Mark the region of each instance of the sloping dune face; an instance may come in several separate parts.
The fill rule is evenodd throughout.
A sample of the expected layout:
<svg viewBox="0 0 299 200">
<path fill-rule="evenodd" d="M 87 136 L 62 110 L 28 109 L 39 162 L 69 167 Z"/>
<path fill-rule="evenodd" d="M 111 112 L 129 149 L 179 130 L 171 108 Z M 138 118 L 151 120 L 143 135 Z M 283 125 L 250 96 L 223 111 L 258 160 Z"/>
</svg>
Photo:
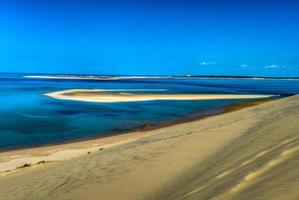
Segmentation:
<svg viewBox="0 0 299 200">
<path fill-rule="evenodd" d="M 255 199 L 268 200 L 299 199 L 299 122 L 299 96 L 271 104 L 273 103 L 254 108 L 252 113 L 256 113 L 256 117 L 255 121 L 245 133 L 239 138 L 233 141 L 230 146 L 226 147 L 213 158 L 212 163 L 208 162 L 201 165 L 190 170 L 184 175 L 182 179 L 168 186 L 168 192 L 161 192 L 157 199 L 197 199 L 230 200 L 242 200 Z M 271 110 L 271 105 L 275 106 Z"/>
<path fill-rule="evenodd" d="M 72 160 L 47 164 L 43 166 L 26 169 L 16 174 L 10 174 L 0 178 L 0 190 L 1 198 L 8 200 L 13 199 L 27 200 L 38 199 L 113 199 L 120 200 L 148 199 L 175 200 L 179 199 L 210 200 L 270 200 L 299 199 L 299 96 L 295 96 L 230 113 L 159 129 L 146 132 L 148 136 L 107 149 L 84 155 Z"/>
</svg>

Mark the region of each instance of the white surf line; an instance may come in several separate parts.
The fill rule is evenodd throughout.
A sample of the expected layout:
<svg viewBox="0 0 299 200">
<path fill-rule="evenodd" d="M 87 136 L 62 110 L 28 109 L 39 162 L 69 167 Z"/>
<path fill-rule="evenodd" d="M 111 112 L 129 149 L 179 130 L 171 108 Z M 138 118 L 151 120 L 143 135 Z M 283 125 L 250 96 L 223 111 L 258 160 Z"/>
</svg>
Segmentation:
<svg viewBox="0 0 299 200">
<path fill-rule="evenodd" d="M 121 78 L 117 77 L 107 77 L 109 76 L 105 77 L 86 77 L 70 76 L 23 76 L 23 78 L 36 79 L 58 79 L 75 80 L 118 80 Z"/>
<path fill-rule="evenodd" d="M 66 93 L 83 92 L 111 92 L 109 91 L 113 92 L 117 92 L 118 91 L 123 92 L 132 91 L 136 92 L 151 91 L 168 91 L 168 89 L 69 89 L 60 91 L 52 92 L 50 93 L 58 93 L 56 94 L 62 93 Z"/>
<path fill-rule="evenodd" d="M 85 80 L 112 80 L 131 79 L 152 79 L 167 78 L 171 78 L 171 76 L 150 76 L 73 76 L 61 75 L 54 76 L 46 75 L 42 76 L 34 75 L 26 75 L 28 76 L 23 76 L 23 78 L 38 79 L 66 79 Z"/>
<path fill-rule="evenodd" d="M 236 99 L 251 99 L 268 98 L 276 95 L 258 95 L 252 94 L 248 95 L 242 94 L 143 94 L 121 93 L 112 94 L 102 93 L 96 93 L 99 92 L 104 92 L 110 90 L 98 89 L 74 89 L 70 90 L 67 90 L 52 92 L 43 95 L 56 99 L 69 100 L 75 101 L 108 103 L 109 102 L 135 102 L 140 101 L 163 100 L 213 100 Z M 130 91 L 125 89 L 113 89 L 112 91 Z M 87 94 L 79 94 L 84 92 Z M 133 89 L 130 90 L 133 91 Z"/>
</svg>

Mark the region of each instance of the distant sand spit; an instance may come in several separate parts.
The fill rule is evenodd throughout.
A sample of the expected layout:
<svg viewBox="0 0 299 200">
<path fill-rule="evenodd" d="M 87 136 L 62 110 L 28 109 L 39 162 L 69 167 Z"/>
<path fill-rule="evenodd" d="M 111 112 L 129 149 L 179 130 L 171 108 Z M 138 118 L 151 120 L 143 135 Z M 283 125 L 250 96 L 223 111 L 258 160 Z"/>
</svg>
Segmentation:
<svg viewBox="0 0 299 200">
<path fill-rule="evenodd" d="M 266 98 L 273 97 L 273 95 L 259 95 L 251 94 L 247 95 L 239 94 L 138 94 L 128 93 L 131 90 L 127 90 L 127 92 L 124 90 L 120 93 L 106 93 L 110 90 L 93 89 L 95 90 L 83 89 L 75 89 L 71 90 L 67 90 L 52 92 L 43 95 L 53 98 L 58 99 L 78 101 L 91 102 L 133 102 L 140 101 L 163 100 L 209 100 L 232 99 L 251 99 Z M 116 89 L 113 91 L 121 91 Z"/>
<path fill-rule="evenodd" d="M 249 200 L 268 200 L 299 199 L 299 96 L 293 96 L 237 111 L 190 122 L 175 125 L 145 132 L 134 132 L 135 139 L 131 138 L 130 134 L 124 135 L 122 140 L 109 141 L 116 144 L 99 150 L 104 143 L 99 142 L 93 151 L 67 161 L 59 162 L 52 162 L 22 169 L 17 172 L 0 177 L 0 197 L 6 200 L 69 199 L 91 200 L 95 199 L 132 200 L 146 199 L 165 200 L 171 199 L 182 200 Z M 10 159 L 23 153 L 41 155 L 43 151 L 30 149 L 16 152 L 5 152 L 0 154 L 0 160 Z M 80 143 L 68 148 L 73 150 L 77 145 L 80 150 L 83 146 L 90 147 L 90 143 Z"/>
</svg>

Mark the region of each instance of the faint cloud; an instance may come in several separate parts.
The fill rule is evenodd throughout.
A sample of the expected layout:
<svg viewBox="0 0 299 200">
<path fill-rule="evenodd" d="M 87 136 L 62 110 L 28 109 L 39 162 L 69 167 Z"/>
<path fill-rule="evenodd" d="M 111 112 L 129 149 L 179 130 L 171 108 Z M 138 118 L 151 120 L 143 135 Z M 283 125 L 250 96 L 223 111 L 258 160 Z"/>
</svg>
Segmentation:
<svg viewBox="0 0 299 200">
<path fill-rule="evenodd" d="M 273 69 L 288 70 L 296 70 L 297 66 L 296 68 L 296 65 L 290 64 L 292 65 L 280 65 L 274 64 L 272 65 L 267 65 L 263 67 L 266 69 Z"/>
<path fill-rule="evenodd" d="M 272 69 L 279 68 L 281 66 L 277 65 L 268 65 L 264 67 L 267 69 Z"/>
<path fill-rule="evenodd" d="M 209 65 L 214 65 L 217 63 L 213 61 L 202 61 L 204 62 L 199 62 L 199 65 L 206 65 L 204 66 Z"/>
<path fill-rule="evenodd" d="M 243 63 L 240 67 L 243 69 L 247 69 L 248 67 L 248 65 L 244 64 Z"/>
</svg>

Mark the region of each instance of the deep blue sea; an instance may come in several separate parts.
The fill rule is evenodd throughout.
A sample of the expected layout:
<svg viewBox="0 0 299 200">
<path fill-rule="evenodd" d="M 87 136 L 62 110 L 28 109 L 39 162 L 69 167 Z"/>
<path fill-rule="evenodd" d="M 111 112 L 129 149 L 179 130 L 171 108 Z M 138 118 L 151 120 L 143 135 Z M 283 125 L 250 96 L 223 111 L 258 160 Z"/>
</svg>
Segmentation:
<svg viewBox="0 0 299 200">
<path fill-rule="evenodd" d="M 180 119 L 195 114 L 202 113 L 222 107 L 226 105 L 247 100 L 225 100 L 193 101 L 153 101 L 122 103 L 93 103 L 59 100 L 52 99 L 41 94 L 59 90 L 80 88 L 89 89 L 155 89 L 160 90 L 151 93 L 173 93 L 206 94 L 210 93 L 219 94 L 225 93 L 234 94 L 267 94 L 290 95 L 299 93 L 299 80 L 262 80 L 240 79 L 219 79 L 185 78 L 156 78 L 108 80 L 92 80 L 38 79 L 24 78 L 24 74 L 0 74 L 0 150 L 37 146 L 99 136 L 128 131 L 140 127 L 145 123 L 156 125 Z M 159 91 L 163 89 L 166 91 Z"/>
</svg>

